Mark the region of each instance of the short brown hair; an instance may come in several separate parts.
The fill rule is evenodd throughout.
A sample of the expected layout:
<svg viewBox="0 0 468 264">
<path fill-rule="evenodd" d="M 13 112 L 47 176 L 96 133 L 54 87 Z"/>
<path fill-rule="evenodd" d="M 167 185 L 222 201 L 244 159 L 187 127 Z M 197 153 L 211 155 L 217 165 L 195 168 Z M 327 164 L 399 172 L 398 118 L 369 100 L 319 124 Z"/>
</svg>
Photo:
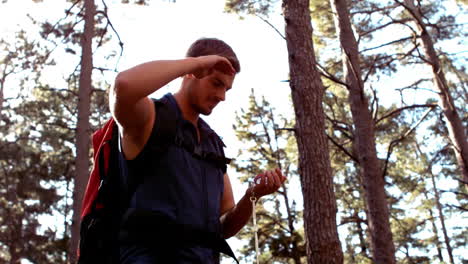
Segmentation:
<svg viewBox="0 0 468 264">
<path fill-rule="evenodd" d="M 186 54 L 187 57 L 196 57 L 210 55 L 217 55 L 222 56 L 229 60 L 237 73 L 241 72 L 240 71 L 240 64 L 238 59 L 235 53 L 229 45 L 223 41 L 215 38 L 201 38 L 194 42 L 189 48 Z"/>
</svg>

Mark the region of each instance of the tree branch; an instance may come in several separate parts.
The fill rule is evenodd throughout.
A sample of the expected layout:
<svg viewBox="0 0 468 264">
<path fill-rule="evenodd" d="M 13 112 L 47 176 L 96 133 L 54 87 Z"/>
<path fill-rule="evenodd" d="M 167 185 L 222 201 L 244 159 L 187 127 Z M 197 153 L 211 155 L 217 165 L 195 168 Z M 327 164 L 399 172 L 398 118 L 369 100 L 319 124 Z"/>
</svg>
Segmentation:
<svg viewBox="0 0 468 264">
<path fill-rule="evenodd" d="M 102 14 L 106 19 L 109 25 L 117 37 L 119 42 L 119 45 L 121 49 L 119 57 L 116 64 L 115 71 L 117 71 L 117 66 L 119 62 L 121 57 L 122 57 L 124 48 L 124 44 L 121 39 L 119 34 L 115 28 L 107 14 L 107 12 L 101 11 L 97 11 L 97 13 Z M 105 11 L 107 11 L 107 6 L 104 0 L 102 0 L 103 3 L 105 7 Z"/>
<path fill-rule="evenodd" d="M 344 82 L 340 80 L 332 74 L 330 73 L 323 67 L 318 63 L 316 63 L 316 65 L 319 70 L 321 74 L 321 75 L 330 80 L 334 82 L 342 85 L 348 89 L 349 86 Z"/>
<path fill-rule="evenodd" d="M 359 160 L 355 157 L 345 148 L 340 144 L 333 139 L 330 135 L 326 134 L 327 138 L 337 147 L 342 151 L 354 161 L 358 164 L 359 164 Z"/>
<path fill-rule="evenodd" d="M 267 20 L 264 18 L 260 16 L 256 13 L 255 14 L 256 18 L 257 17 L 263 21 L 271 27 L 285 40 L 286 40 L 286 37 L 273 25 Z"/>
<path fill-rule="evenodd" d="M 416 105 L 412 105 L 399 108 L 392 111 L 383 115 L 383 116 L 378 119 L 377 119 L 375 123 L 377 124 L 383 120 L 396 114 L 398 114 L 403 111 L 408 109 L 419 108 L 426 108 L 428 107 L 432 109 L 438 106 L 437 104 L 414 104 Z"/>
<path fill-rule="evenodd" d="M 367 72 L 365 77 L 363 79 L 363 83 L 366 83 L 368 79 L 372 73 L 376 65 L 376 63 L 380 56 L 379 55 L 378 53 L 374 58 L 371 65 L 370 66 L 370 67 Z"/>
<path fill-rule="evenodd" d="M 363 53 L 372 50 L 380 48 L 397 43 L 413 39 L 413 36 L 409 36 L 411 37 L 400 38 L 402 39 L 395 40 L 382 44 L 378 46 L 373 47 L 365 49 L 364 49 L 358 52 Z"/>
<path fill-rule="evenodd" d="M 365 31 L 360 34 L 359 33 L 359 38 L 360 38 L 366 35 L 382 29 L 383 29 L 388 26 L 396 24 L 400 24 L 405 23 L 411 21 L 411 19 L 407 18 L 406 19 L 394 20 L 391 21 L 385 24 L 381 25 L 369 30 Z"/>
<path fill-rule="evenodd" d="M 386 158 L 382 176 L 383 178 L 386 175 L 389 161 L 389 159 L 393 151 L 393 149 L 398 143 L 402 141 L 414 131 L 419 125 L 429 114 L 435 107 L 430 107 L 432 108 L 428 109 L 418 122 L 412 127 L 408 130 L 399 138 L 392 141 L 391 142 L 389 145 Z"/>
</svg>

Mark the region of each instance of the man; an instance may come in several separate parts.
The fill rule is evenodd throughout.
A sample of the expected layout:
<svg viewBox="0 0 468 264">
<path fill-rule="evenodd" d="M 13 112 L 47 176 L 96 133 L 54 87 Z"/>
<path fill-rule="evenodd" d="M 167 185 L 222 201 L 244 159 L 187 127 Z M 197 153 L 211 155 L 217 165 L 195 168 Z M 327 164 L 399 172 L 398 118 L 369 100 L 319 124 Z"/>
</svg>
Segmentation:
<svg viewBox="0 0 468 264">
<path fill-rule="evenodd" d="M 196 148 L 224 157 L 223 144 L 219 138 L 198 115 L 209 115 L 218 103 L 225 100 L 226 93 L 232 86 L 235 76 L 240 70 L 239 62 L 231 47 L 221 40 L 205 38 L 196 41 L 189 49 L 185 59 L 152 61 L 134 67 L 118 74 L 109 98 L 111 111 L 118 124 L 121 135 L 121 144 L 129 169 L 129 177 L 143 177 L 142 182 L 138 186 L 131 200 L 130 207 L 145 212 L 151 212 L 129 217 L 137 228 L 129 228 L 127 233 L 134 234 L 134 239 L 122 242 L 120 257 L 122 263 L 216 263 L 218 251 L 224 251 L 216 248 L 210 237 L 214 234 L 227 238 L 235 235 L 248 221 L 252 213 L 251 197 L 259 198 L 277 191 L 285 179 L 279 169 L 268 171 L 260 175 L 257 184 L 249 188 L 239 202 L 235 204 L 230 181 L 225 168 L 213 165 L 214 163 L 198 158 L 194 154 L 179 145 L 172 144 L 161 158 L 155 158 L 149 150 L 163 124 L 154 103 L 148 96 L 171 81 L 179 77 L 183 78 L 179 91 L 173 95 L 168 94 L 162 99 L 176 112 L 174 119 L 183 120 L 177 124 L 177 134 L 185 140 L 191 141 Z M 134 231 L 143 226 L 147 229 L 143 231 Z"/>
</svg>

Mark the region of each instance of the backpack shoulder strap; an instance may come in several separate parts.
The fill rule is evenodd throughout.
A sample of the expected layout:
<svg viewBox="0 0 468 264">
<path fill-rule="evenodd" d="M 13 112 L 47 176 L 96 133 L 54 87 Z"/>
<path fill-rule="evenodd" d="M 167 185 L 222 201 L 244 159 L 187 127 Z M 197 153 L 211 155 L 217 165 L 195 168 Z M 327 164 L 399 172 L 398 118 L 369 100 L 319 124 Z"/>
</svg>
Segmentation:
<svg viewBox="0 0 468 264">
<path fill-rule="evenodd" d="M 180 119 L 177 112 L 175 110 L 170 104 L 168 98 L 164 97 L 160 99 L 153 99 L 155 110 L 156 108 L 156 118 L 152 133 L 148 142 L 151 142 L 150 149 L 158 155 L 165 153 L 170 145 L 174 143 L 176 137 L 178 124 Z"/>
<path fill-rule="evenodd" d="M 225 173 L 227 165 L 231 160 L 225 157 L 223 149 L 224 144 L 217 134 L 213 130 L 210 134 L 210 137 L 215 141 L 218 153 L 212 152 L 207 152 L 194 145 L 192 141 L 186 139 L 178 133 L 178 128 L 182 118 L 175 108 L 173 104 L 167 96 L 160 99 L 153 99 L 157 113 L 154 128 L 149 140 L 150 144 L 150 148 L 157 156 L 165 153 L 170 145 L 174 145 L 183 148 L 197 158 L 208 161 L 221 168 Z"/>
</svg>

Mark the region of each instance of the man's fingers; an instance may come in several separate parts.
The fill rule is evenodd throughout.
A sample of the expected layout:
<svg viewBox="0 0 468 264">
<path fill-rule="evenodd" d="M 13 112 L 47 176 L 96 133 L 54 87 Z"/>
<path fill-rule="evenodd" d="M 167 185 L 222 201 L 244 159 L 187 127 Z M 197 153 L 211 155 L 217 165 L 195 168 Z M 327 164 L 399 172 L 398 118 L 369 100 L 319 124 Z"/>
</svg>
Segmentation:
<svg viewBox="0 0 468 264">
<path fill-rule="evenodd" d="M 273 170 L 275 171 L 272 171 L 272 176 L 274 180 L 274 185 L 277 190 L 281 185 L 281 182 L 280 177 L 277 170 Z"/>
<path fill-rule="evenodd" d="M 228 71 L 232 73 L 233 74 L 235 74 L 235 70 L 233 66 L 232 67 L 232 63 L 227 59 L 228 58 L 222 57 L 224 61 L 226 66 L 227 66 Z"/>
<path fill-rule="evenodd" d="M 265 184 L 264 182 L 265 187 L 269 187 L 272 184 L 271 173 L 270 171 L 266 171 L 265 174 Z"/>
<path fill-rule="evenodd" d="M 197 77 L 203 77 L 207 76 L 201 73 L 205 73 L 207 72 L 203 70 L 209 70 L 209 74 L 213 72 L 213 70 L 216 70 L 229 75 L 234 75 L 236 72 L 230 61 L 226 58 L 222 56 L 218 55 L 209 55 L 205 56 L 201 56 L 196 58 L 199 62 L 199 74 L 196 74 Z"/>
<path fill-rule="evenodd" d="M 276 168 L 276 172 L 277 172 L 281 181 L 281 183 L 284 183 L 286 181 L 286 177 L 283 175 L 282 171 L 278 168 Z"/>
<path fill-rule="evenodd" d="M 222 60 L 217 63 L 214 67 L 215 69 L 220 71 L 225 74 L 232 75 L 236 74 L 235 73 L 235 70 L 231 64 L 227 59 L 223 57 Z"/>
<path fill-rule="evenodd" d="M 254 179 L 255 185 L 255 192 L 263 196 L 264 195 L 270 194 L 278 190 L 287 178 L 284 176 L 279 168 L 277 168 L 277 169 L 265 171 L 265 172 L 257 175 Z"/>
<path fill-rule="evenodd" d="M 236 72 L 231 63 L 227 58 L 221 56 L 217 56 L 218 60 L 213 67 L 215 69 L 229 75 L 234 75 Z"/>
</svg>

